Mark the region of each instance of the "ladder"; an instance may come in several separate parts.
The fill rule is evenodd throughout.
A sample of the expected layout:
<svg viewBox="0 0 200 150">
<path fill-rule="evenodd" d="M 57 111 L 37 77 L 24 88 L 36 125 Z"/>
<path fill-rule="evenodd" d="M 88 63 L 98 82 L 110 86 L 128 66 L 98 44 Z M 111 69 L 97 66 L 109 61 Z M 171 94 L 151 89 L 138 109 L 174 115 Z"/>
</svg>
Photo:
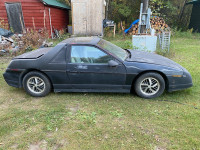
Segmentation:
<svg viewBox="0 0 200 150">
<path fill-rule="evenodd" d="M 170 46 L 171 32 L 167 31 L 169 32 L 164 31 L 160 34 L 162 35 L 159 35 L 160 46 L 162 50 L 167 50 L 169 53 L 170 49 Z"/>
</svg>

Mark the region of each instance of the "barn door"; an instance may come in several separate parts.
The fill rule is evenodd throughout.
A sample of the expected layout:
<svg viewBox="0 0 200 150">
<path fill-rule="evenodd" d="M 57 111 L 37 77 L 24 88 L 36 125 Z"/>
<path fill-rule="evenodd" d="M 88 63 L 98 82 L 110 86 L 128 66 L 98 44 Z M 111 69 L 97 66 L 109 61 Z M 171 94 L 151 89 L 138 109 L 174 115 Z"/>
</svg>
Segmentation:
<svg viewBox="0 0 200 150">
<path fill-rule="evenodd" d="M 15 33 L 22 33 L 24 26 L 24 22 L 22 12 L 21 3 L 8 3 L 4 4 L 6 5 L 7 14 L 9 23 L 11 29 L 13 29 Z"/>
<path fill-rule="evenodd" d="M 82 2 L 78 3 L 74 3 L 73 8 L 73 24 L 74 34 L 79 35 L 86 35 L 87 33 L 87 12 L 86 3 Z"/>
</svg>

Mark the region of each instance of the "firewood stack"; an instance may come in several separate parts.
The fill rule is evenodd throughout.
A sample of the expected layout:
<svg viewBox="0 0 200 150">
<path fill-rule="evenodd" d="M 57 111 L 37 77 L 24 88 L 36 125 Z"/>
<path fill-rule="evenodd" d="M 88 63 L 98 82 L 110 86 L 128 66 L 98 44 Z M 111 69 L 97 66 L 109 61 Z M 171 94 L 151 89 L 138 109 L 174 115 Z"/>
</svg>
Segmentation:
<svg viewBox="0 0 200 150">
<path fill-rule="evenodd" d="M 169 26 L 165 23 L 164 19 L 160 17 L 152 17 L 151 20 L 150 19 L 152 29 L 155 29 L 157 34 L 163 33 L 161 32 L 163 31 L 168 31 L 170 30 Z M 129 32 L 130 35 L 137 35 L 138 33 L 139 27 L 139 23 L 134 25 L 133 24 L 132 28 Z M 150 31 L 147 32 L 150 34 Z"/>
<path fill-rule="evenodd" d="M 162 33 L 162 31 L 169 31 L 170 30 L 169 26 L 165 23 L 164 19 L 159 17 L 154 17 L 152 18 L 151 19 L 151 27 L 156 30 L 156 33 Z"/>
</svg>

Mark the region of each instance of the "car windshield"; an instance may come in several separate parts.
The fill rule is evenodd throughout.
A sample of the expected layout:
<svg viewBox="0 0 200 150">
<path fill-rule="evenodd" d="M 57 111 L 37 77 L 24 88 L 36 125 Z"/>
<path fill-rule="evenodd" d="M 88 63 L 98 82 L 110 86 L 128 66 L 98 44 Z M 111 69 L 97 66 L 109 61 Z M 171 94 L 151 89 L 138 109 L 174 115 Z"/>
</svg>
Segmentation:
<svg viewBox="0 0 200 150">
<path fill-rule="evenodd" d="M 128 56 L 128 52 L 125 50 L 109 42 L 105 40 L 101 39 L 98 44 L 100 47 L 108 51 L 112 54 L 118 57 L 124 61 Z"/>
</svg>

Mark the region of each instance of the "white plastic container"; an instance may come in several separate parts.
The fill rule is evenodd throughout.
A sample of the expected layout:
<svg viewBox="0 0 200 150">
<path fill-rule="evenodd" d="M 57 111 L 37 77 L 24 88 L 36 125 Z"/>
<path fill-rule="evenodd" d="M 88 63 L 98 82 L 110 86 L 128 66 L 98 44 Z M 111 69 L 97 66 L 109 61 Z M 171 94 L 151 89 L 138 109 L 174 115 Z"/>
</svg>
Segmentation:
<svg viewBox="0 0 200 150">
<path fill-rule="evenodd" d="M 134 49 L 140 50 L 143 51 L 155 52 L 156 51 L 157 43 L 157 36 L 143 35 L 133 35 L 132 37 L 132 41 Z"/>
</svg>

